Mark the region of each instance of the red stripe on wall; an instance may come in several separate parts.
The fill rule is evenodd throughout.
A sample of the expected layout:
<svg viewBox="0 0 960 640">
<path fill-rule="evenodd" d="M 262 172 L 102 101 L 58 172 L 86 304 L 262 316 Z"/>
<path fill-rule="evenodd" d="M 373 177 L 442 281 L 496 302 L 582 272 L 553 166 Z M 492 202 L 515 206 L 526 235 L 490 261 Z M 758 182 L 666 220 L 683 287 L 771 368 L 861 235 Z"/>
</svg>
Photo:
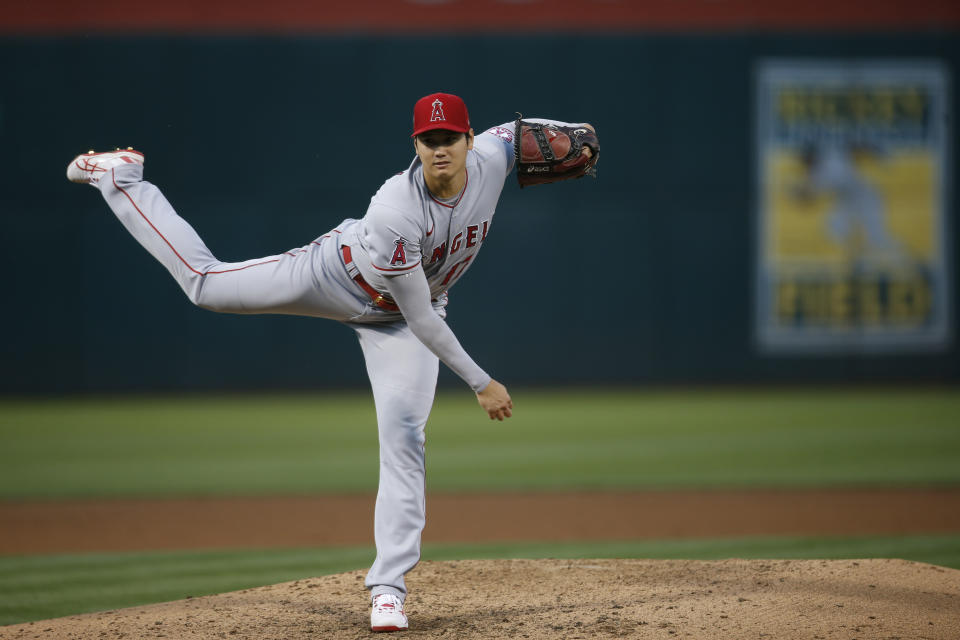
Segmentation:
<svg viewBox="0 0 960 640">
<path fill-rule="evenodd" d="M 425 33 L 441 31 L 474 32 L 607 31 L 681 30 L 894 29 L 957 27 L 960 23 L 960 2 L 947 0 L 810 0 L 785 2 L 781 0 L 486 0 L 362 0 L 351 2 L 325 2 L 298 0 L 167 0 L 156 2 L 50 0 L 45 2 L 0 2 L 0 33 L 173 32 L 329 33 L 346 32 L 402 32 Z"/>
</svg>

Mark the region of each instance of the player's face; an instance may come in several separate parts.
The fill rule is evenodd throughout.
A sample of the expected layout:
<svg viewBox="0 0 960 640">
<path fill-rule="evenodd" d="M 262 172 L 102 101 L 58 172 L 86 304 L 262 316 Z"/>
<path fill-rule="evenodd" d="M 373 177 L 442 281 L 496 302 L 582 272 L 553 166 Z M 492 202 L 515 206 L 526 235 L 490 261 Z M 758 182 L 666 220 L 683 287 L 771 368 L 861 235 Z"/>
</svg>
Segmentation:
<svg viewBox="0 0 960 640">
<path fill-rule="evenodd" d="M 462 173 L 466 163 L 467 151 L 473 148 L 473 134 L 472 129 L 469 134 L 440 129 L 426 132 L 417 136 L 416 151 L 422 162 L 424 172 L 428 178 L 441 181 L 449 181 Z"/>
</svg>

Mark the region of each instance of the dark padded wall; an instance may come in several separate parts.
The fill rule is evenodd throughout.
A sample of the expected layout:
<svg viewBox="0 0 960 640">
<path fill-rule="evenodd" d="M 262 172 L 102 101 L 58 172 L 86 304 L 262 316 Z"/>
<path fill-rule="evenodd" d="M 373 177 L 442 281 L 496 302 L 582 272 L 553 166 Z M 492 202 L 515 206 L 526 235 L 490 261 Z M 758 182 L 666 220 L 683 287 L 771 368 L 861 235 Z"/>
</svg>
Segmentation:
<svg viewBox="0 0 960 640">
<path fill-rule="evenodd" d="M 769 57 L 940 59 L 951 69 L 953 87 L 960 64 L 960 41 L 953 32 L 913 34 L 878 34 L 387 37 L 8 37 L 0 40 L 0 142 L 7 156 L 0 178 L 0 226 L 4 241 L 3 370 L 0 390 L 8 393 L 169 389 L 322 388 L 366 385 L 360 351 L 350 330 L 329 321 L 283 317 L 230 317 L 193 308 L 170 277 L 126 233 L 93 190 L 65 182 L 66 161 L 83 149 L 132 144 L 147 153 L 147 179 L 159 185 L 222 260 L 243 260 L 306 244 L 347 217 L 361 217 L 372 192 L 413 157 L 408 136 L 412 104 L 421 95 L 440 89 L 464 96 L 477 129 L 509 121 L 515 114 L 594 122 L 602 136 L 601 178 L 520 190 L 510 177 L 480 261 L 452 291 L 449 321 L 470 353 L 495 376 L 513 384 L 676 382 L 958 380 L 958 348 L 926 355 L 775 358 L 759 355 L 753 344 L 754 169 L 753 138 L 753 71 L 758 60 Z M 531 73 L 524 61 L 568 59 L 570 74 Z M 953 299 L 960 280 L 953 265 Z"/>
</svg>

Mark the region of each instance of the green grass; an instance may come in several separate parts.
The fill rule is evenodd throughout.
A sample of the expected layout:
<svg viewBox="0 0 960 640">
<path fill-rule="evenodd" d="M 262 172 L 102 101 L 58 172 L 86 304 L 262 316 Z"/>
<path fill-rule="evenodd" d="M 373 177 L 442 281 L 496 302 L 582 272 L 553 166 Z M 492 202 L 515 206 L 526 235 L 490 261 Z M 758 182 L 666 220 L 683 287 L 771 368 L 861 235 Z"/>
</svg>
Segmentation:
<svg viewBox="0 0 960 640">
<path fill-rule="evenodd" d="M 881 390 L 839 391 L 699 390 L 681 391 L 513 391 L 516 417 L 503 423 L 487 421 L 469 391 L 441 393 L 427 428 L 428 482 L 431 491 L 544 490 L 584 488 L 907 485 L 960 484 L 960 392 L 953 390 Z M 0 499 L 211 494 L 257 494 L 374 491 L 377 471 L 377 436 L 372 401 L 367 393 L 258 395 L 0 401 Z"/>
<path fill-rule="evenodd" d="M 469 392 L 440 394 L 428 428 L 428 484 L 431 491 L 460 491 L 783 486 L 960 485 L 960 393 L 950 390 L 771 391 L 767 390 L 673 391 L 514 391 L 516 418 L 503 423 L 488 422 Z M 0 499 L 17 500 L 82 497 L 367 492 L 375 490 L 378 458 L 375 418 L 369 393 L 30 400 L 0 400 Z M 369 566 L 374 553 L 369 547 L 309 550 L 228 551 L 0 557 L 0 623 L 12 623 L 226 591 Z M 960 535 L 938 536 L 836 538 L 764 538 L 635 542 L 434 546 L 425 548 L 425 559 L 485 557 L 805 558 L 899 557 L 960 568 Z"/>
<path fill-rule="evenodd" d="M 373 548 L 324 548 L 320 549 L 95 554 L 22 557 L 0 557 L 0 625 L 205 595 L 368 567 L 374 555 Z M 746 538 L 701 540 L 565 543 L 536 544 L 426 545 L 423 556 L 425 560 L 447 560 L 471 558 L 675 558 L 703 559 L 740 558 L 849 558 L 896 557 L 960 569 L 960 535 L 934 536 L 832 538 Z M 364 593 L 358 581 L 358 598 Z"/>
</svg>

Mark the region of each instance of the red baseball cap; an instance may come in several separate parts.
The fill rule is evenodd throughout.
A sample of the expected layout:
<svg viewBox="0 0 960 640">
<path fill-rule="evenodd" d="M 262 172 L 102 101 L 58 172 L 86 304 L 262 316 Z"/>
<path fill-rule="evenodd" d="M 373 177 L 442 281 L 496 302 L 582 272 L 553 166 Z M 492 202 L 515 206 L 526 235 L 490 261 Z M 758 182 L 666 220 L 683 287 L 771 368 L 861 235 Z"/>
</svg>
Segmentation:
<svg viewBox="0 0 960 640">
<path fill-rule="evenodd" d="M 442 129 L 466 133 L 470 130 L 469 115 L 465 104 L 462 99 L 455 95 L 444 93 L 433 93 L 418 100 L 414 107 L 413 130 L 411 138 L 429 130 Z"/>
</svg>

